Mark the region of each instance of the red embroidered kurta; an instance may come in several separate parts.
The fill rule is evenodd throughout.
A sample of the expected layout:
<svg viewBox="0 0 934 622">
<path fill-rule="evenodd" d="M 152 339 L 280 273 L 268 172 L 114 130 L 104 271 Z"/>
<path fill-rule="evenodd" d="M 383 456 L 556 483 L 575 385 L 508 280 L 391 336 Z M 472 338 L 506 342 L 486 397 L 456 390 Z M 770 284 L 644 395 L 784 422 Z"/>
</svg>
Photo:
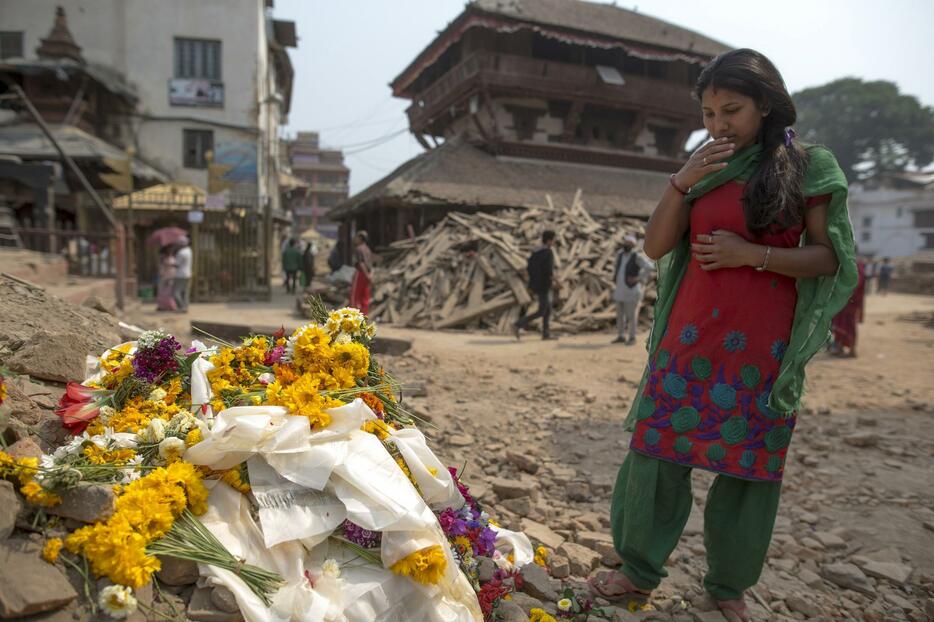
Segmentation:
<svg viewBox="0 0 934 622">
<path fill-rule="evenodd" d="M 785 418 L 767 407 L 768 397 L 778 373 L 792 327 L 797 296 L 795 279 L 750 267 L 728 268 L 704 272 L 696 259 L 692 258 L 679 288 L 666 330 L 653 360 L 649 361 L 649 374 L 631 444 L 633 450 L 657 458 L 753 480 L 780 481 L 796 418 Z M 719 229 L 735 232 L 748 240 L 774 247 L 796 247 L 804 229 L 801 225 L 757 238 L 747 230 L 741 199 L 744 185 L 731 181 L 699 198 L 692 207 L 690 222 L 691 240 Z M 828 200 L 827 196 L 808 200 L 809 205 Z"/>
</svg>

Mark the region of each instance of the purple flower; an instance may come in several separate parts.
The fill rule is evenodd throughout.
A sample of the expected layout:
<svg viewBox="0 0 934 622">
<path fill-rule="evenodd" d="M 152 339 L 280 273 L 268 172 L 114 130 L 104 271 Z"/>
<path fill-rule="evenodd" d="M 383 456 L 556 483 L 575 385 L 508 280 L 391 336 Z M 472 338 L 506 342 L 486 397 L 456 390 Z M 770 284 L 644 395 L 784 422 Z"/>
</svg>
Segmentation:
<svg viewBox="0 0 934 622">
<path fill-rule="evenodd" d="M 343 524 L 344 537 L 348 540 L 364 548 L 375 548 L 380 546 L 381 540 L 381 533 L 377 531 L 370 531 L 346 519 Z"/>
<path fill-rule="evenodd" d="M 175 354 L 182 346 L 173 336 L 169 335 L 159 340 L 139 348 L 134 355 L 132 361 L 135 376 L 145 382 L 152 383 L 163 376 L 168 372 L 174 372 L 180 366 Z"/>
<path fill-rule="evenodd" d="M 265 354 L 264 364 L 270 366 L 274 364 L 279 363 L 283 356 L 285 352 L 284 346 L 276 346 Z"/>
<path fill-rule="evenodd" d="M 474 555 L 491 557 L 495 549 L 495 543 L 497 535 L 496 531 L 487 527 L 481 529 L 477 538 L 473 543 Z"/>
</svg>

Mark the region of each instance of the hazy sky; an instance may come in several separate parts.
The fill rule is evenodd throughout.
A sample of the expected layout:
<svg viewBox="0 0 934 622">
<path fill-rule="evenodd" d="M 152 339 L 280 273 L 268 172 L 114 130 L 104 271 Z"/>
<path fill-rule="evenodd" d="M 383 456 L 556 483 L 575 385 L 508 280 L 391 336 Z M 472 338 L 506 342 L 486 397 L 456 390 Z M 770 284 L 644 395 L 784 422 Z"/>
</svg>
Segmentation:
<svg viewBox="0 0 934 622">
<path fill-rule="evenodd" d="M 289 51 L 296 74 L 288 132 L 319 130 L 325 145 L 344 148 L 354 194 L 392 171 L 396 166 L 423 151 L 408 131 L 404 111 L 409 101 L 393 98 L 388 85 L 440 31 L 464 9 L 463 0 L 275 0 L 275 17 L 296 21 L 300 47 Z M 934 35 L 934 3 L 930 0 L 791 0 L 708 0 L 701 2 L 682 0 L 645 0 L 636 5 L 624 2 L 618 4 L 699 32 L 734 47 L 754 47 L 771 58 L 779 68 L 792 92 L 846 76 L 895 81 L 903 93 L 916 95 L 924 105 L 934 105 Z"/>
</svg>

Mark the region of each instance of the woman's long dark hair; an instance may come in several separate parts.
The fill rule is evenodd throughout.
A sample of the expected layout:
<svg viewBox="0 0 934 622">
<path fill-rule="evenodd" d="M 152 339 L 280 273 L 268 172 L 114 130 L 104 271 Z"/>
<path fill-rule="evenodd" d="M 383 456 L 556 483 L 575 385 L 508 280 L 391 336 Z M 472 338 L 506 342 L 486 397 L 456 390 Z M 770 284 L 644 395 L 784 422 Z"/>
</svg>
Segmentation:
<svg viewBox="0 0 934 622">
<path fill-rule="evenodd" d="M 771 230 L 780 230 L 803 222 L 805 199 L 803 188 L 808 161 L 807 153 L 794 141 L 789 138 L 786 145 L 786 132 L 796 121 L 796 109 L 780 74 L 772 62 L 762 54 L 746 47 L 724 53 L 712 60 L 701 72 L 694 89 L 694 95 L 699 100 L 708 87 L 733 91 L 752 98 L 768 114 L 764 117 L 759 137 L 763 150 L 761 163 L 746 185 L 743 196 L 744 211 L 747 228 L 757 236 Z"/>
</svg>

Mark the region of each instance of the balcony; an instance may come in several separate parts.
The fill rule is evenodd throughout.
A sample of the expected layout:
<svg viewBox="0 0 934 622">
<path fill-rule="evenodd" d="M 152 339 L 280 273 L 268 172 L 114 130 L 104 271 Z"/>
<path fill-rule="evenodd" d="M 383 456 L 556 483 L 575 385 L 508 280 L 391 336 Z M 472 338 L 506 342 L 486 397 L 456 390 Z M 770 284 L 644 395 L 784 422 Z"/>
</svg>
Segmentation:
<svg viewBox="0 0 934 622">
<path fill-rule="evenodd" d="M 577 100 L 604 106 L 645 110 L 659 114 L 679 117 L 699 117 L 698 105 L 692 98 L 689 87 L 664 80 L 623 74 L 625 85 L 608 85 L 600 77 L 595 67 L 535 59 L 523 56 L 481 51 L 471 55 L 450 70 L 416 97 L 407 112 L 413 132 L 425 131 L 433 120 L 467 95 L 477 91 L 481 84 L 493 93 L 507 93 L 551 99 Z"/>
</svg>

